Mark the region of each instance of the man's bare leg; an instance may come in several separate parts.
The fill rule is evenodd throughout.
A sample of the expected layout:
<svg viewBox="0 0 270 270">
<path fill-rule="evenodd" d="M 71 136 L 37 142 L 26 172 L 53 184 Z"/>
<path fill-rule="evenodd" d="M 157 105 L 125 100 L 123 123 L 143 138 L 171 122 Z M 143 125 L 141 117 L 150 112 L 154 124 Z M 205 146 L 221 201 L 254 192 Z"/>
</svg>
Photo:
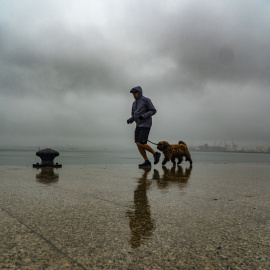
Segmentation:
<svg viewBox="0 0 270 270">
<path fill-rule="evenodd" d="M 142 148 L 143 148 L 154 155 L 155 153 L 156 155 L 156 151 L 154 151 L 148 144 L 141 144 Z"/>
<path fill-rule="evenodd" d="M 140 143 L 136 143 L 138 149 L 140 153 L 144 159 L 144 160 L 148 160 L 148 158 L 146 152 L 144 148 L 142 148 Z"/>
<path fill-rule="evenodd" d="M 148 160 L 148 158 L 146 152 L 147 151 L 153 154 L 153 156 L 156 152 L 147 144 L 140 144 L 138 141 L 136 144 L 140 153 L 144 159 L 144 160 Z"/>
</svg>

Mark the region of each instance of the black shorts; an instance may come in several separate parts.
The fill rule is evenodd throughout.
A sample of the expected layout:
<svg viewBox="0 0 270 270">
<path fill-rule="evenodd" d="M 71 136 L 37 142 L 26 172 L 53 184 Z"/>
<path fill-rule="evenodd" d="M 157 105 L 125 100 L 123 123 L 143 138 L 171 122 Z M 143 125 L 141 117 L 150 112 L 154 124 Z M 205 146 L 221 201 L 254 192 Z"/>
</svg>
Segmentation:
<svg viewBox="0 0 270 270">
<path fill-rule="evenodd" d="M 139 143 L 143 144 L 147 144 L 148 137 L 150 132 L 150 128 L 138 127 L 136 127 L 135 132 L 135 143 L 139 142 Z"/>
</svg>

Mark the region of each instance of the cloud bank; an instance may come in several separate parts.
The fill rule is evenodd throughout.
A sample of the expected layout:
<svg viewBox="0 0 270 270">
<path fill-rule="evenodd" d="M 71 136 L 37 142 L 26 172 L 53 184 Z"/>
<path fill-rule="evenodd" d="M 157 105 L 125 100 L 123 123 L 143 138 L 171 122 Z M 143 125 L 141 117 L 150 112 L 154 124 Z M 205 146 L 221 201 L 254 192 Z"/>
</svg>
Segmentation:
<svg viewBox="0 0 270 270">
<path fill-rule="evenodd" d="M 261 145 L 270 146 L 269 115 L 270 39 L 267 31 L 269 27 L 270 4 L 266 1 L 195 1 L 113 1 L 43 1 L 1 1 L 0 22 L 0 118 L 2 145 L 50 145 L 96 147 L 132 147 L 134 126 L 126 125 L 126 120 L 130 114 L 133 97 L 128 93 L 131 87 L 141 85 L 145 95 L 151 99 L 158 111 L 153 120 L 151 139 L 156 141 L 165 140 L 175 142 L 181 139 L 189 144 L 218 143 L 222 140 L 232 140 L 241 145 Z"/>
</svg>

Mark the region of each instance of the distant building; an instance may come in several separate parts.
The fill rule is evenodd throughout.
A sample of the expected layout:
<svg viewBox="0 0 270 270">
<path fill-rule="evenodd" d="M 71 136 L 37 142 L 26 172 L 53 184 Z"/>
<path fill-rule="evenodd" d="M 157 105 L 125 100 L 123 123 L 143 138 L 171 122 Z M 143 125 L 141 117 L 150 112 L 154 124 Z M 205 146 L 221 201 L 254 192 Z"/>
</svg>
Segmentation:
<svg viewBox="0 0 270 270">
<path fill-rule="evenodd" d="M 224 152 L 226 151 L 226 147 L 216 146 L 210 146 L 207 144 L 203 144 L 205 145 L 202 145 L 194 147 L 190 147 L 191 152 L 192 151 L 196 151 L 211 152 Z"/>
<path fill-rule="evenodd" d="M 268 152 L 266 148 L 262 146 L 257 146 L 255 150 L 255 152 Z M 269 150 L 269 149 L 268 148 L 268 150 Z"/>
</svg>

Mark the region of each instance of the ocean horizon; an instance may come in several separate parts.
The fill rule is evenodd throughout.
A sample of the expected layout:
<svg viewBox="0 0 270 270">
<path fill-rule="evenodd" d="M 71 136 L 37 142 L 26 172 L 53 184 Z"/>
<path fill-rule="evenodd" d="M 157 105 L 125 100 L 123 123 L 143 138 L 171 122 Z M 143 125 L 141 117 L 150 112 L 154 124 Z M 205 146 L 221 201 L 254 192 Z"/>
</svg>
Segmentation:
<svg viewBox="0 0 270 270">
<path fill-rule="evenodd" d="M 61 154 L 53 161 L 63 165 L 102 164 L 135 164 L 140 163 L 142 159 L 136 148 L 132 149 L 119 151 L 120 150 L 96 150 L 72 148 L 60 148 L 62 149 L 53 148 Z M 191 154 L 194 164 L 199 163 L 270 163 L 270 154 L 262 153 L 250 153 L 228 152 L 203 152 L 191 151 Z M 32 166 L 32 164 L 40 163 L 41 159 L 35 155 L 38 149 L 30 148 L 14 149 L 10 148 L 8 149 L 0 149 L 0 166 Z M 165 165 L 172 166 L 172 162 L 169 162 Z M 152 160 L 152 155 L 148 154 L 150 161 Z M 183 161 L 182 165 L 188 164 L 188 162 Z"/>
</svg>

